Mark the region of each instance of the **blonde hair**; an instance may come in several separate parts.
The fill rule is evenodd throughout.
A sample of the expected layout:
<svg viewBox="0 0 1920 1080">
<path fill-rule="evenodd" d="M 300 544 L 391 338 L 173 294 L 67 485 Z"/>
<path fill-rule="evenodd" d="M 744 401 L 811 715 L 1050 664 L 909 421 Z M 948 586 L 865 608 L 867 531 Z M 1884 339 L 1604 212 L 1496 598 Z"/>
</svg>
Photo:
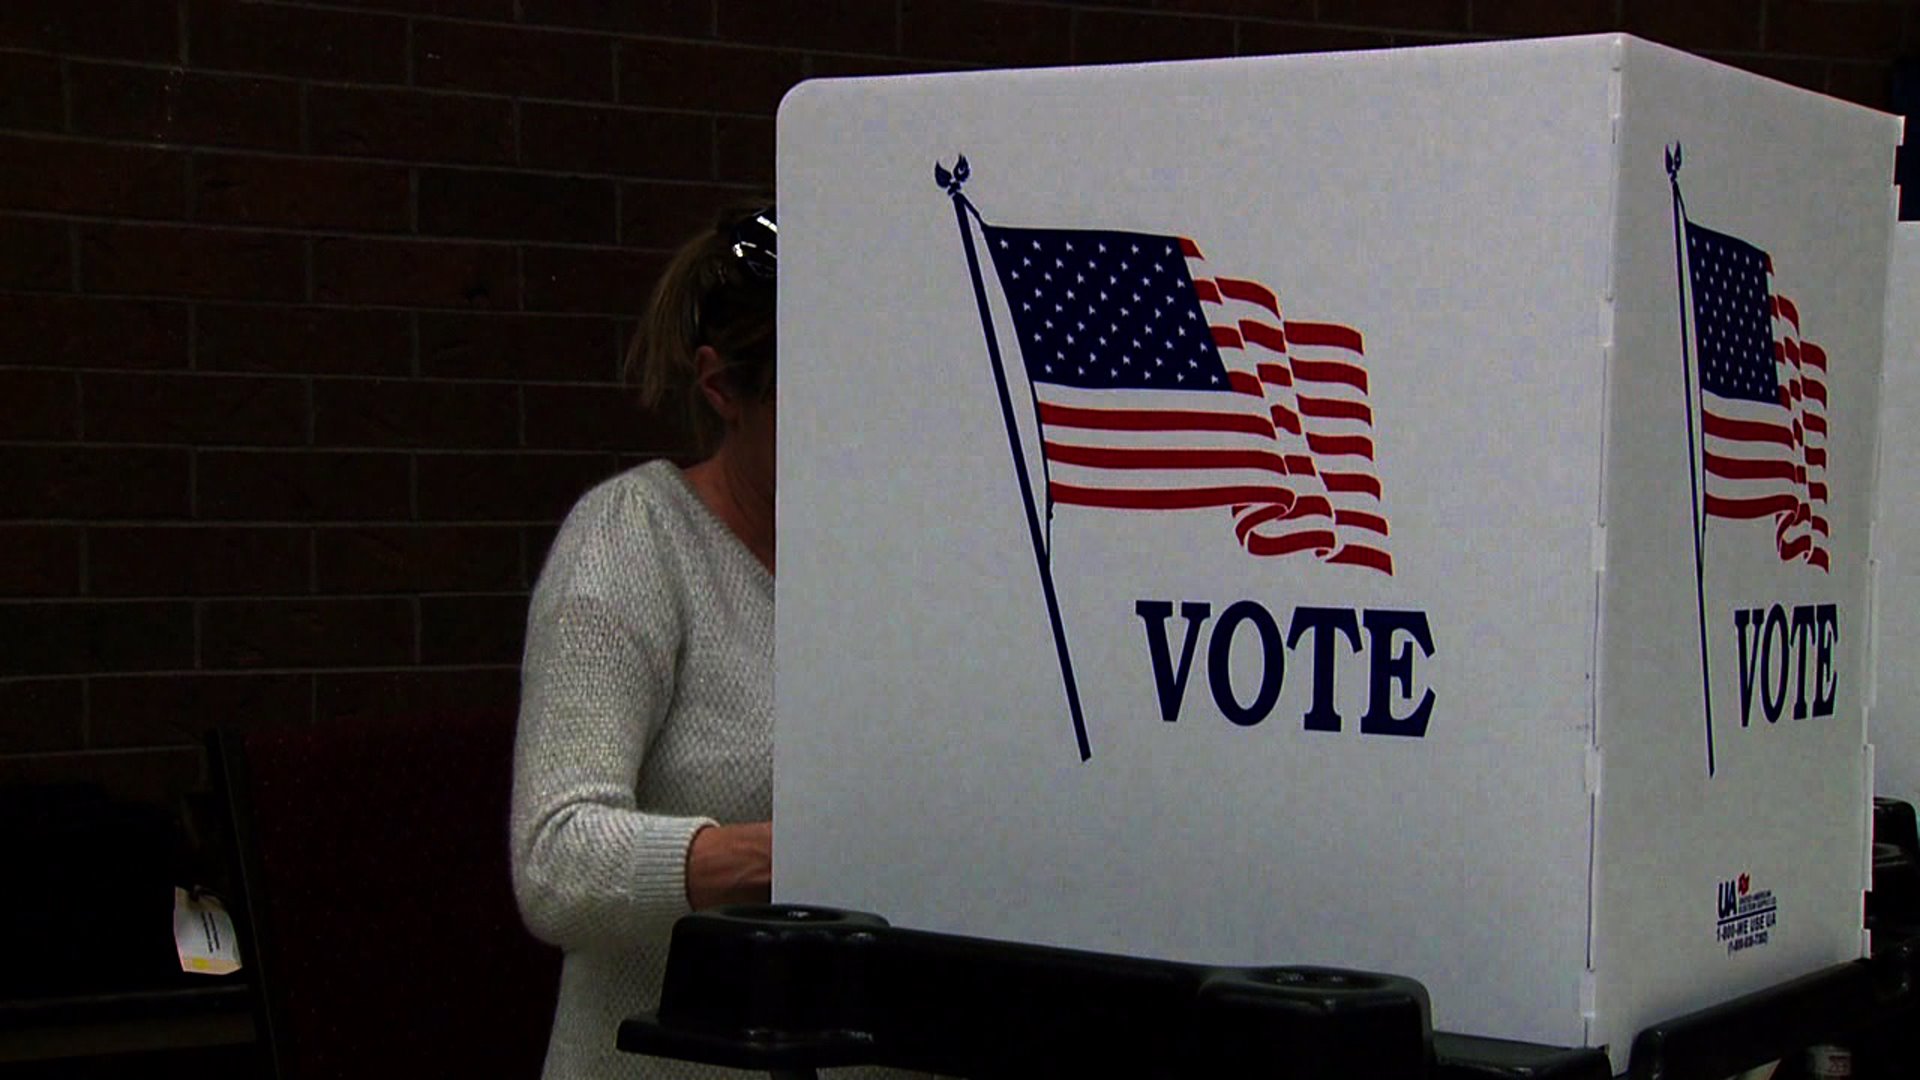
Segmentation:
<svg viewBox="0 0 1920 1080">
<path fill-rule="evenodd" d="M 745 397 L 764 401 L 773 393 L 775 372 L 775 305 L 773 280 L 758 277 L 741 264 L 731 249 L 735 225 L 771 205 L 769 200 L 734 203 L 719 211 L 711 227 L 680 246 L 655 284 L 625 361 L 625 377 L 637 386 L 641 404 L 648 409 L 682 408 L 698 453 L 710 454 L 725 431 L 698 385 L 697 348 L 708 344 L 724 359 L 731 390 Z"/>
</svg>

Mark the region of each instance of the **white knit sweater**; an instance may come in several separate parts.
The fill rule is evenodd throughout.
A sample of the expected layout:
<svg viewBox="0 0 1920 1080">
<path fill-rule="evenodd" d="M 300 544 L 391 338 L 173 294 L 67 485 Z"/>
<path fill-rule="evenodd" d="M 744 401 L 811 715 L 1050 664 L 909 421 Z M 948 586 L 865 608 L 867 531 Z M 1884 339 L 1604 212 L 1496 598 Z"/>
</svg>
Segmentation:
<svg viewBox="0 0 1920 1080">
<path fill-rule="evenodd" d="M 761 821 L 771 816 L 773 577 L 691 491 L 674 465 L 655 461 L 600 484 L 579 501 L 555 540 L 530 605 L 515 763 L 511 839 L 514 886 L 524 918 L 535 934 L 566 951 L 559 997 L 544 1073 L 551 1080 L 602 1080 L 613 1077 L 709 1078 L 757 1075 L 622 1054 L 613 1045 L 620 1020 L 657 1006 L 671 923 L 686 911 L 685 860 L 691 837 L 704 823 Z"/>
<path fill-rule="evenodd" d="M 513 883 L 524 919 L 535 934 L 566 951 L 544 1075 L 548 1080 L 732 1080 L 766 1075 L 625 1054 L 614 1048 L 620 1021 L 658 1006 L 672 922 L 687 911 L 684 862 L 693 835 L 703 824 L 763 821 L 771 816 L 774 578 L 705 506 L 673 465 L 656 461 L 611 478 L 581 498 L 559 531 L 533 595 L 526 642 L 510 827 Z M 919 1075 L 880 1068 L 823 1072 L 831 1080 L 898 1080 Z"/>
</svg>

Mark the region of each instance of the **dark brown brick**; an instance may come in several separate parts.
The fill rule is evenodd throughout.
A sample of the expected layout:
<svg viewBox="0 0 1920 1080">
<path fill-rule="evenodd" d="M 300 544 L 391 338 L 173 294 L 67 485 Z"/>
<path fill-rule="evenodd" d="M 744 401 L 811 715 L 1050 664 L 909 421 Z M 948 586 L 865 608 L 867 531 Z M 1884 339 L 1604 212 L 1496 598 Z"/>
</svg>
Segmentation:
<svg viewBox="0 0 1920 1080">
<path fill-rule="evenodd" d="M 711 37 L 714 29 L 713 0 L 654 0 L 650 3 L 633 3 L 629 0 L 521 0 L 524 21 L 530 24 L 610 30 L 621 32 L 672 37 Z"/>
<path fill-rule="evenodd" d="M 306 278 L 303 240 L 293 236 L 184 227 L 111 225 L 91 225 L 80 230 L 82 283 L 91 292 L 210 298 L 296 300 L 304 295 Z"/>
<path fill-rule="evenodd" d="M 1719 55 L 1707 54 L 1708 58 L 1769 78 L 1818 92 L 1825 92 L 1828 65 L 1823 61 L 1804 58 L 1768 56 L 1757 56 L 1749 54 Z"/>
<path fill-rule="evenodd" d="M 167 369 L 185 368 L 188 364 L 187 305 L 137 301 L 98 300 L 64 296 L 0 294 L 0 365 Z"/>
<path fill-rule="evenodd" d="M 0 561 L 0 596 L 27 597 L 72 597 L 80 593 L 81 530 L 69 526 L 0 525 L 0 550 L 7 553 Z"/>
<path fill-rule="evenodd" d="M 1778 54 L 1833 57 L 1853 60 L 1892 59 L 1899 55 L 1911 5 L 1845 0 L 1767 0 L 1763 47 Z"/>
<path fill-rule="evenodd" d="M 1529 3 L 1512 0 L 1479 0 L 1472 8 L 1472 28 L 1477 32 L 1509 37 L 1578 34 L 1607 31 L 1618 27 L 1619 21 L 1614 14 L 1618 0 L 1567 0 L 1552 4 Z M 1628 8 L 1636 7 L 1635 0 L 1624 0 Z M 1641 0 L 1641 6 L 1655 6 Z"/>
<path fill-rule="evenodd" d="M 1309 21 L 1314 18 L 1314 0 L 1159 0 L 1154 6 L 1162 10 L 1191 14 L 1203 14 L 1251 16 L 1269 20 L 1288 20 Z"/>
<path fill-rule="evenodd" d="M 192 667 L 194 656 L 194 623 L 192 605 L 186 602 L 135 602 L 37 601 L 0 603 L 0 677 L 60 674 L 88 674 L 112 671 L 166 671 Z"/>
<path fill-rule="evenodd" d="M 410 316 L 404 312 L 331 308 L 206 305 L 198 313 L 196 344 L 197 366 L 204 370 L 327 374 L 404 375 L 411 371 L 413 346 Z"/>
<path fill-rule="evenodd" d="M 399 521 L 410 517 L 409 467 L 405 455 L 380 453 L 200 451 L 196 463 L 198 517 L 209 520 L 282 521 Z"/>
<path fill-rule="evenodd" d="M 1830 65 L 1827 92 L 1836 97 L 1880 110 L 1891 110 L 1892 70 L 1890 64 L 1858 63 L 1836 63 Z"/>
<path fill-rule="evenodd" d="M 444 526 L 329 528 L 319 530 L 315 537 L 318 592 L 361 594 L 477 591 L 514 591 L 523 588 L 521 529 L 511 526 Z"/>
<path fill-rule="evenodd" d="M 895 50 L 898 31 L 897 5 L 889 0 L 718 0 L 718 35 L 727 41 L 795 48 L 805 48 L 849 52 L 889 53 Z"/>
<path fill-rule="evenodd" d="M 615 194 L 613 181 L 539 176 L 524 173 L 423 168 L 418 178 L 419 228 L 422 233 L 474 237 L 605 243 L 615 240 Z"/>
<path fill-rule="evenodd" d="M 624 41 L 620 47 L 620 101 L 625 104 L 742 113 L 772 116 L 785 92 L 804 77 L 804 58 L 799 54 L 766 49 L 652 40 Z"/>
<path fill-rule="evenodd" d="M 315 297 L 322 302 L 332 303 L 480 309 L 512 309 L 518 306 L 520 292 L 513 250 L 505 246 L 446 242 L 339 239 L 318 240 L 315 250 Z"/>
<path fill-rule="evenodd" d="M 175 5 L 147 0 L 102 0 L 81 5 L 60 0 L 10 0 L 0 6 L 0 48 L 23 48 L 66 55 L 99 56 L 161 62 L 175 62 L 181 57 Z"/>
<path fill-rule="evenodd" d="M 645 110 L 526 104 L 521 107 L 521 161 L 527 167 L 667 179 L 705 179 L 711 175 L 713 155 L 712 124 L 706 116 Z"/>
<path fill-rule="evenodd" d="M 0 681 L 0 755 L 43 753 L 76 750 L 83 746 L 84 710 L 83 682 L 79 679 L 30 679 Z"/>
<path fill-rule="evenodd" d="M 69 290 L 72 285 L 72 265 L 69 229 L 63 222 L 15 217 L 0 217 L 0 252 L 5 252 L 5 257 L 0 259 L 0 287 L 45 290 Z"/>
<path fill-rule="evenodd" d="M 417 460 L 420 518 L 427 521 L 539 522 L 560 520 L 581 494 L 616 471 L 619 463 L 608 453 L 583 454 L 423 454 Z"/>
<path fill-rule="evenodd" d="M 90 373 L 82 376 L 85 433 L 88 441 L 233 445 L 300 445 L 306 442 L 306 389 L 301 379 L 218 375 Z"/>
<path fill-rule="evenodd" d="M 59 131 L 65 126 L 65 118 L 60 61 L 54 57 L 20 53 L 0 53 L 0 128 L 18 130 Z"/>
<path fill-rule="evenodd" d="M 623 386 L 567 386 L 531 385 L 523 387 L 526 446 L 536 449 L 597 449 L 650 452 L 669 452 L 687 445 L 690 435 L 670 416 L 650 415 L 640 410 L 633 393 Z"/>
<path fill-rule="evenodd" d="M 332 667 L 378 667 L 411 663 L 415 640 L 415 618 L 412 601 L 401 599 L 305 599 L 301 600 L 222 600 L 205 602 L 202 614 L 202 662 L 209 669 Z"/>
<path fill-rule="evenodd" d="M 1470 0 L 1320 0 L 1319 17 L 1322 22 L 1391 30 L 1462 31 L 1469 29 Z"/>
<path fill-rule="evenodd" d="M 289 527 L 269 528 L 182 525 L 176 526 L 94 527 L 87 536 L 88 587 L 92 595 L 114 597 L 171 597 L 245 595 L 297 595 L 311 591 L 309 530 Z"/>
<path fill-rule="evenodd" d="M 98 748 L 131 748 L 198 744 L 214 728 L 250 730 L 311 722 L 314 683 L 310 674 L 226 673 L 156 676 L 115 676 L 93 679 L 90 688 L 89 745 Z"/>
<path fill-rule="evenodd" d="M 1070 53 L 1071 13 L 1068 9 L 986 0 L 901 0 L 902 50 L 905 55 L 1013 66 L 1035 66 L 1067 63 Z"/>
<path fill-rule="evenodd" d="M 6 468 L 0 470 L 0 520 L 183 519 L 189 512 L 189 454 L 183 449 L 56 447 L 17 447 L 8 449 Z"/>
<path fill-rule="evenodd" d="M 420 600 L 421 636 L 421 663 L 431 665 L 483 664 L 515 664 L 521 660 L 528 603 L 526 595 L 525 594 L 427 597 Z"/>
<path fill-rule="evenodd" d="M 1073 60 L 1078 63 L 1109 63 L 1233 56 L 1235 45 L 1234 27 L 1230 20 L 1149 13 L 1101 11 L 1076 11 L 1073 26 Z"/>
<path fill-rule="evenodd" d="M 1243 55 L 1258 56 L 1385 48 L 1395 45 L 1395 36 L 1385 31 L 1357 30 L 1308 25 L 1286 24 L 1245 23 L 1240 30 L 1240 50 Z"/>
<path fill-rule="evenodd" d="M 515 151 L 513 105 L 505 99 L 395 90 L 316 86 L 309 91 L 308 114 L 314 152 L 330 154 L 434 162 L 512 163 Z"/>
<path fill-rule="evenodd" d="M 136 713 L 111 712 L 102 714 L 89 731 L 88 749 L 102 751 L 142 751 L 169 752 L 201 747 L 209 732 L 216 724 L 192 712 L 161 714 L 156 707 Z M 134 676 L 106 677 L 94 680 L 96 686 L 103 682 L 135 681 L 145 687 L 169 687 L 177 677 Z"/>
<path fill-rule="evenodd" d="M 710 228 L 720 210 L 736 203 L 772 200 L 757 187 L 708 184 L 638 182 L 623 185 L 621 198 L 622 216 L 620 239 L 627 246 L 670 251 Z"/>
<path fill-rule="evenodd" d="M 194 220 L 236 224 L 342 229 L 356 231 L 405 231 L 411 228 L 411 196 L 408 170 L 404 167 L 349 162 L 224 154 L 198 154 L 194 160 Z"/>
<path fill-rule="evenodd" d="M 511 22 L 514 18 L 514 0 L 332 0 L 333 6 L 404 13 L 432 15 L 500 22 Z"/>
<path fill-rule="evenodd" d="M 406 380 L 358 380 L 328 379 L 317 381 L 314 388 L 315 441 L 317 445 L 363 447 L 419 447 L 456 449 L 513 447 L 519 443 L 517 388 L 504 384 Z"/>
<path fill-rule="evenodd" d="M 421 22 L 414 27 L 415 81 L 417 85 L 471 90 L 530 97 L 598 101 L 612 100 L 614 87 L 611 39 L 595 35 L 440 22 Z"/>
<path fill-rule="evenodd" d="M 721 182 L 771 186 L 775 178 L 775 124 L 771 120 L 741 117 L 722 117 L 715 120 L 715 175 Z"/>
<path fill-rule="evenodd" d="M 530 587 L 537 584 L 560 526 L 559 521 L 526 526 L 523 530 L 524 562 Z"/>
<path fill-rule="evenodd" d="M 339 719 L 389 716 L 416 718 L 425 715 L 493 714 L 511 717 L 517 708 L 519 685 L 517 666 L 502 665 L 495 667 L 410 670 L 389 672 L 328 673 L 317 676 L 316 722 L 325 723 Z"/>
<path fill-rule="evenodd" d="M 537 311 L 629 315 L 637 315 L 665 261 L 664 255 L 626 250 L 529 247 L 524 253 L 526 308 Z"/>
<path fill-rule="evenodd" d="M 1757 48 L 1760 42 L 1763 5 L 1743 0 L 1698 0 L 1692 3 L 1676 4 L 1655 0 L 1621 0 L 1621 27 L 1628 32 L 1679 48 L 1694 50 L 1740 50 Z"/>
<path fill-rule="evenodd" d="M 295 150 L 300 144 L 299 86 L 296 82 L 190 72 L 176 67 L 161 69 L 108 64 L 75 63 L 70 70 L 74 132 L 82 134 L 148 140 L 179 145 L 213 145 Z"/>
<path fill-rule="evenodd" d="M 0 208 L 123 217 L 182 218 L 187 208 L 187 159 L 184 153 L 147 147 L 102 144 L 55 138 L 38 138 L 0 135 Z"/>
<path fill-rule="evenodd" d="M 206 791 L 208 780 L 204 754 L 200 749 L 183 747 L 134 752 L 118 751 L 61 753 L 0 758 L 0 786 L 11 784 L 80 784 L 97 787 L 119 800 L 164 806 L 174 806 L 183 794 Z"/>
<path fill-rule="evenodd" d="M 608 381 L 617 378 L 627 328 L 622 320 L 589 317 L 444 313 L 422 313 L 419 317 L 421 374 L 434 377 L 544 381 Z"/>
<path fill-rule="evenodd" d="M 407 21 L 398 17 L 331 10 L 289 7 L 233 0 L 190 0 L 188 30 L 191 61 L 196 68 L 270 73 L 285 76 L 355 82 L 402 83 L 407 79 Z"/>
<path fill-rule="evenodd" d="M 1456 32 L 1411 30 L 1397 30 L 1391 34 L 1393 46 L 1399 48 L 1407 48 L 1454 45 L 1479 40 L 1489 40 L 1483 35 L 1464 35 Z"/>
<path fill-rule="evenodd" d="M 973 69 L 976 65 L 953 61 L 838 54 L 811 54 L 806 59 L 806 74 L 808 78 L 872 77 Z"/>
<path fill-rule="evenodd" d="M 79 414 L 76 377 L 69 372 L 38 370 L 0 370 L 0 401 L 6 404 L 0 408 L 0 440 L 43 441 L 64 441 L 77 438 Z"/>
<path fill-rule="evenodd" d="M 624 452 L 616 455 L 619 471 L 624 472 L 650 463 L 656 460 L 667 460 L 683 470 L 703 459 L 701 455 L 689 449 L 668 454 L 659 454 L 648 452 Z"/>
</svg>

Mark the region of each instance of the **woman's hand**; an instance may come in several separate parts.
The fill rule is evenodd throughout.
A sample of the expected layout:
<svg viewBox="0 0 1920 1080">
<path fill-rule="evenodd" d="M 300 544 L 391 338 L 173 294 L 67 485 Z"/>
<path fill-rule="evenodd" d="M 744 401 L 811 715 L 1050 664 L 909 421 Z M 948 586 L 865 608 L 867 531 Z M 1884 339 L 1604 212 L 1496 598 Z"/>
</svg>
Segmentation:
<svg viewBox="0 0 1920 1080">
<path fill-rule="evenodd" d="M 692 909 L 699 910 L 722 905 L 769 902 L 770 896 L 772 835 L 770 821 L 710 826 L 700 829 L 694 836 L 689 848 L 685 875 L 688 901 Z"/>
</svg>

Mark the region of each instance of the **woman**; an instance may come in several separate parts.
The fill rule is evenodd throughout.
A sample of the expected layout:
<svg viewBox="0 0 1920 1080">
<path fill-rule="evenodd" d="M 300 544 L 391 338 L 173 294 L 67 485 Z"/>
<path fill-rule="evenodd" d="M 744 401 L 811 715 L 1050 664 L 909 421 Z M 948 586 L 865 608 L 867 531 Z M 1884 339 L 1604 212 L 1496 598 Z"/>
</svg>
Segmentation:
<svg viewBox="0 0 1920 1080">
<path fill-rule="evenodd" d="M 683 247 L 662 274 L 627 362 L 648 407 L 685 406 L 703 459 L 683 471 L 664 460 L 645 464 L 601 484 L 582 498 L 561 527 L 532 598 L 524 663 L 511 827 L 514 887 L 529 928 L 566 952 L 545 1077 L 734 1077 L 746 1074 L 622 1054 L 613 1045 L 620 1020 L 657 1006 L 671 923 L 692 908 L 767 900 L 770 880 L 774 525 L 774 210 L 725 212 L 714 228 Z"/>
</svg>

